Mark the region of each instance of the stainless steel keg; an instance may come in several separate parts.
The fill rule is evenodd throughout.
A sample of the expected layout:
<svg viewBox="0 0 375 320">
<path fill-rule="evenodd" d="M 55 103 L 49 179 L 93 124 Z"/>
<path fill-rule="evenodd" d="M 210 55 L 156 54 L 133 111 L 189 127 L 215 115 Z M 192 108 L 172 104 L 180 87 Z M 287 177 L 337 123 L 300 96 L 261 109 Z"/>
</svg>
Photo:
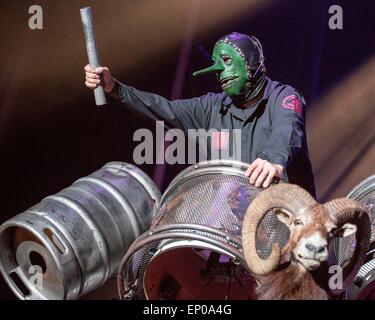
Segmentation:
<svg viewBox="0 0 375 320">
<path fill-rule="evenodd" d="M 3 223 L 0 228 L 0 270 L 9 286 L 19 299 L 75 299 L 103 285 L 105 281 L 115 274 L 122 258 L 129 247 L 138 236 L 147 230 L 159 206 L 161 195 L 154 183 L 143 171 L 130 164 L 112 161 L 99 170 L 86 177 L 80 179 L 58 193 L 47 197 L 33 207 Z"/>
</svg>

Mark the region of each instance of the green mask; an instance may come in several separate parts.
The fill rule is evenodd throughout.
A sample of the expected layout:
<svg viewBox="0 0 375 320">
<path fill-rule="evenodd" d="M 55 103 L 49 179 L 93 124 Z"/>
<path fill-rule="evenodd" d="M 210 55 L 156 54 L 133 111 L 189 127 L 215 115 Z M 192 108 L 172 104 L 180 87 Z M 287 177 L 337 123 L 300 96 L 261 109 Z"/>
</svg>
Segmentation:
<svg viewBox="0 0 375 320">
<path fill-rule="evenodd" d="M 218 42 L 215 47 L 212 55 L 212 59 L 214 63 L 212 66 L 207 68 L 193 73 L 194 76 L 210 73 L 216 73 L 219 81 L 222 88 L 228 96 L 238 96 L 244 94 L 250 85 L 250 72 L 245 58 L 235 48 L 228 44 L 223 42 Z"/>
</svg>

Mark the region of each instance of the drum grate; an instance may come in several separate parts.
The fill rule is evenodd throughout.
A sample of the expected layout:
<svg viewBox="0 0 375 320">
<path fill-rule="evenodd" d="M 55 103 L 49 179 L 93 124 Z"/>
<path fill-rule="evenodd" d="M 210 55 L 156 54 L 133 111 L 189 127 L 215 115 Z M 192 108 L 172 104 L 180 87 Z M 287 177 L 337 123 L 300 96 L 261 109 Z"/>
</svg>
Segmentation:
<svg viewBox="0 0 375 320">
<path fill-rule="evenodd" d="M 177 231 L 182 234 L 188 234 L 193 232 L 208 239 L 214 240 L 220 243 L 228 243 L 228 239 L 234 239 L 238 242 L 237 249 L 242 251 L 241 244 L 242 221 L 251 202 L 261 191 L 248 183 L 248 177 L 222 173 L 210 173 L 194 176 L 178 184 L 165 195 L 157 216 L 154 220 L 151 228 L 180 224 L 201 225 L 219 230 L 227 237 L 207 232 L 182 228 Z M 157 250 L 165 246 L 167 242 L 176 241 L 167 235 L 171 232 L 175 232 L 177 227 L 162 232 L 165 237 L 162 241 L 154 241 L 134 253 L 128 265 L 128 283 L 137 283 L 136 297 L 142 300 L 145 296 L 143 289 L 143 278 L 153 256 Z M 256 243 L 258 252 L 261 257 L 265 258 L 270 254 L 273 242 L 278 242 L 282 248 L 289 241 L 289 229 L 277 219 L 275 214 L 271 211 L 263 218 L 258 229 Z M 231 245 L 237 246 L 233 242 Z"/>
<path fill-rule="evenodd" d="M 353 256 L 356 245 L 355 235 L 351 235 L 347 237 L 340 238 L 334 239 L 334 248 L 336 256 L 337 262 L 341 267 L 345 262 L 350 260 Z M 356 196 L 355 200 L 359 201 L 367 210 L 370 215 L 371 229 L 371 243 L 374 244 L 375 240 L 375 189 L 365 194 L 357 197 Z"/>
<path fill-rule="evenodd" d="M 357 201 L 363 205 L 367 210 L 370 216 L 371 228 L 371 241 L 370 239 L 371 247 L 369 248 L 373 249 L 375 245 L 375 175 L 369 177 L 353 188 L 351 192 L 349 193 L 348 198 L 353 199 Z M 343 266 L 345 262 L 350 260 L 353 256 L 356 244 L 355 235 L 353 235 L 343 238 L 339 238 L 334 240 L 334 246 L 333 246 L 337 262 L 341 266 Z M 355 299 L 353 286 L 346 289 L 346 299 Z M 369 253 L 366 262 L 367 262 L 371 259 L 371 255 Z M 362 268 L 358 273 L 359 277 L 360 276 Z"/>
<path fill-rule="evenodd" d="M 272 248 L 273 243 L 279 243 L 280 247 L 284 247 L 287 243 L 290 236 L 290 232 L 287 226 L 278 220 L 274 212 L 270 211 L 265 215 L 261 221 L 257 231 L 256 242 L 257 252 L 261 258 L 266 259 L 270 255 Z"/>
<path fill-rule="evenodd" d="M 202 239 L 203 249 L 198 245 L 197 253 L 205 256 L 210 249 L 215 255 L 208 255 L 207 263 L 209 267 L 216 267 L 218 271 L 227 262 L 222 262 L 220 258 L 214 258 L 216 254 L 229 253 L 237 259 L 226 258 L 236 265 L 244 263 L 241 245 L 241 236 L 243 220 L 251 201 L 262 191 L 250 185 L 242 167 L 238 172 L 232 169 L 227 170 L 227 164 L 219 167 L 214 162 L 211 170 L 210 165 L 200 165 L 189 169 L 175 178 L 168 190 L 163 197 L 160 209 L 151 227 L 151 232 L 143 240 L 156 234 L 155 238 L 149 238 L 149 242 L 131 256 L 127 263 L 127 282 L 131 284 L 137 283 L 136 298 L 144 299 L 146 294 L 143 290 L 150 290 L 156 292 L 146 284 L 158 285 L 162 282 L 150 282 L 149 278 L 143 283 L 145 274 L 154 279 L 155 274 L 148 270 L 159 270 L 159 266 L 167 267 L 167 272 L 177 269 L 170 265 L 170 257 L 183 257 L 173 261 L 182 262 L 181 267 L 187 266 L 182 275 L 186 274 L 190 270 L 196 270 L 188 263 L 193 256 L 180 256 L 176 248 L 180 246 L 190 246 L 189 242 L 180 239 L 192 239 L 193 233 Z M 265 215 L 259 225 L 256 236 L 256 245 L 257 251 L 261 258 L 265 259 L 270 255 L 273 244 L 278 242 L 281 248 L 288 244 L 290 233 L 288 227 L 278 220 L 274 210 Z M 348 197 L 356 200 L 363 204 L 369 212 L 372 226 L 372 248 L 375 244 L 375 175 L 354 189 Z M 352 258 L 356 246 L 355 235 L 344 238 L 338 238 L 333 241 L 333 248 L 336 258 L 329 263 L 343 265 Z M 214 272 L 208 275 L 216 279 L 214 284 L 218 285 L 227 278 L 222 274 Z M 345 293 L 347 298 L 353 298 L 354 286 L 347 288 Z M 171 281 L 171 288 L 177 288 Z M 241 265 L 246 269 L 247 265 Z M 178 224 L 184 225 L 179 228 Z"/>
<path fill-rule="evenodd" d="M 220 174 L 210 174 L 212 175 L 199 176 L 192 179 L 176 188 L 174 191 L 162 205 L 159 214 L 163 216 L 158 225 L 173 223 L 187 223 L 207 225 L 219 229 L 225 230 L 235 236 L 240 236 L 244 216 L 251 200 L 255 198 L 259 191 L 250 185 L 247 178 Z M 258 252 L 261 257 L 265 258 L 270 254 L 273 242 L 278 242 L 281 247 L 285 246 L 289 238 L 289 229 L 277 219 L 273 212 L 269 212 L 263 219 L 258 229 L 257 246 Z M 169 214 L 172 210 L 174 214 Z"/>
</svg>

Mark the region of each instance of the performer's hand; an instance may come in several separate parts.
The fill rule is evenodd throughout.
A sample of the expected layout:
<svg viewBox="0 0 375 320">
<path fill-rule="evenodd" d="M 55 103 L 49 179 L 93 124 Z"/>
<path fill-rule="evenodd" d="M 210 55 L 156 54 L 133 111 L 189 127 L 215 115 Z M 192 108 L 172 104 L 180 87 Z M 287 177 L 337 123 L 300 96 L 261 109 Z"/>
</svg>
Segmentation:
<svg viewBox="0 0 375 320">
<path fill-rule="evenodd" d="M 247 176 L 250 177 L 250 183 L 258 187 L 262 186 L 264 188 L 268 188 L 274 178 L 278 178 L 281 179 L 284 171 L 284 168 L 280 165 L 271 163 L 265 160 L 258 158 L 253 162 L 247 170 L 246 173 Z"/>
<path fill-rule="evenodd" d="M 105 92 L 111 92 L 115 85 L 115 82 L 111 75 L 110 70 L 106 67 L 99 67 L 95 69 L 93 69 L 89 64 L 84 67 L 86 78 L 85 84 L 88 88 L 93 89 L 97 88 L 99 86 L 97 85 L 102 85 Z M 101 83 L 101 80 L 99 75 L 103 75 L 103 83 Z"/>
</svg>

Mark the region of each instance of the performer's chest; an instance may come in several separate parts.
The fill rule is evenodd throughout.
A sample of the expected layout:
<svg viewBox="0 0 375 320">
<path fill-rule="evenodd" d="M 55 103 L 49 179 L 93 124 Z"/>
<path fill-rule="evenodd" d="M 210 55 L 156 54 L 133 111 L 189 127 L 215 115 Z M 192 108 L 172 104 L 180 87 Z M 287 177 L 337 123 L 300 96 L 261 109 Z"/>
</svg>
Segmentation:
<svg viewBox="0 0 375 320">
<path fill-rule="evenodd" d="M 239 109 L 235 110 L 232 112 L 218 113 L 211 119 L 209 129 L 214 129 L 221 132 L 220 134 L 216 134 L 213 138 L 217 137 L 220 141 L 217 142 L 213 141 L 213 145 L 224 146 L 231 148 L 241 149 L 241 157 L 243 161 L 252 161 L 261 153 L 266 146 L 272 133 L 272 119 L 267 107 L 266 107 L 255 110 L 255 112 L 249 112 Z M 226 141 L 229 143 L 222 143 L 222 141 Z"/>
</svg>

